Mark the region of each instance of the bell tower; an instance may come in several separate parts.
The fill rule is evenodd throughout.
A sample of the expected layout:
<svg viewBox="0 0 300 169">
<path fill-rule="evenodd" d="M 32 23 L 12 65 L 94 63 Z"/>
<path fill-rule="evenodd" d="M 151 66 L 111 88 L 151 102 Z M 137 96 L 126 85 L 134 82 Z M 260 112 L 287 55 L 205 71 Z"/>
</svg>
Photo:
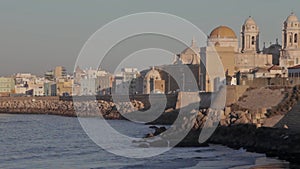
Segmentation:
<svg viewBox="0 0 300 169">
<path fill-rule="evenodd" d="M 250 15 L 246 20 L 242 26 L 241 31 L 241 51 L 242 53 L 249 52 L 258 53 L 260 52 L 259 47 L 259 28 L 254 20 Z"/>
<path fill-rule="evenodd" d="M 280 58 L 280 65 L 287 68 L 292 66 L 299 65 L 300 63 L 300 36 L 299 38 L 300 30 L 300 23 L 296 15 L 292 12 L 283 23 L 282 36 L 282 52 Z"/>
<path fill-rule="evenodd" d="M 300 31 L 300 23 L 296 15 L 292 12 L 288 17 L 284 23 L 283 27 L 282 36 L 282 44 L 283 49 L 295 49 L 299 48 L 300 44 L 300 39 L 299 35 Z"/>
</svg>

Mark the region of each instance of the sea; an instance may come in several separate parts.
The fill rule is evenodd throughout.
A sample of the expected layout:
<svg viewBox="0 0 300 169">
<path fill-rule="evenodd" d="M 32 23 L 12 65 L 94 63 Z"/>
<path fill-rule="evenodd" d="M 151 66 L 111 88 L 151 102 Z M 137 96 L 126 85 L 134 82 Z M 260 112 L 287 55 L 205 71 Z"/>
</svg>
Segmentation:
<svg viewBox="0 0 300 169">
<path fill-rule="evenodd" d="M 145 158 L 130 158 L 116 155 L 102 148 L 93 142 L 83 129 L 78 119 L 73 117 L 66 117 L 50 115 L 26 115 L 0 114 L 0 169 L 27 169 L 31 168 L 52 169 L 54 168 L 67 169 L 127 169 L 131 168 L 136 169 L 142 168 L 157 169 L 161 168 L 166 169 L 183 169 L 187 168 L 206 169 L 246 169 L 257 166 L 282 166 L 279 168 L 287 168 L 289 163 L 273 158 L 267 158 L 264 154 L 260 154 L 247 152 L 243 149 L 235 150 L 219 145 L 211 145 L 207 147 L 175 148 L 156 156 Z M 117 120 L 112 120 L 107 122 L 115 129 L 125 134 L 139 138 L 142 138 L 145 134 L 153 131 L 149 126 L 133 122 Z M 103 139 L 107 139 L 108 143 L 118 142 L 118 140 L 112 140 L 103 134 Z M 132 149 L 138 148 L 132 145 Z M 147 147 L 144 152 L 147 153 Z M 104 120 L 99 123 L 105 122 Z"/>
</svg>

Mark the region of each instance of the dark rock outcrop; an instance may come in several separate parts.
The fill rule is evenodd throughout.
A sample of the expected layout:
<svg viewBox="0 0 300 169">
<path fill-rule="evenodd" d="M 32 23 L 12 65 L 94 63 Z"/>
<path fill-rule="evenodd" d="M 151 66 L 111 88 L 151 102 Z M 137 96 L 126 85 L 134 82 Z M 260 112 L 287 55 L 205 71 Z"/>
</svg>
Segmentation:
<svg viewBox="0 0 300 169">
<path fill-rule="evenodd" d="M 262 127 L 257 129 L 255 125 L 236 125 L 231 127 L 220 126 L 211 137 L 209 140 L 209 143 L 217 144 L 221 144 L 232 148 L 237 149 L 243 148 L 251 152 L 264 153 L 270 157 L 278 157 L 281 159 L 289 161 L 289 162 L 299 164 L 300 162 L 300 133 L 296 133 L 291 131 L 287 129 L 271 128 Z"/>
</svg>

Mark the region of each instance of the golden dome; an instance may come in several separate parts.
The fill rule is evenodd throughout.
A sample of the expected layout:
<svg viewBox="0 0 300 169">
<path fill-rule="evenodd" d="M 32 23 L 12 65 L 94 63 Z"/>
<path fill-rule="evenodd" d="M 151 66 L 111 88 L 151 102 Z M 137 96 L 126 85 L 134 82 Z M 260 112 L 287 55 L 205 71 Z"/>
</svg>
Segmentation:
<svg viewBox="0 0 300 169">
<path fill-rule="evenodd" d="M 209 37 L 212 38 L 237 38 L 237 37 L 233 30 L 230 28 L 226 26 L 220 26 L 216 28 L 211 32 L 211 33 Z"/>
</svg>

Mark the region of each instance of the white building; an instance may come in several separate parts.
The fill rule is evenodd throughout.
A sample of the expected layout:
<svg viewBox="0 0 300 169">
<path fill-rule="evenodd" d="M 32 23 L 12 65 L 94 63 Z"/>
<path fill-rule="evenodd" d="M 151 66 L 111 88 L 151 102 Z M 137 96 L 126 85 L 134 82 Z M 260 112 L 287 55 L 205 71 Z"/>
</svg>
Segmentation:
<svg viewBox="0 0 300 169">
<path fill-rule="evenodd" d="M 77 72 L 80 72 L 76 78 L 80 78 L 79 82 L 77 82 L 80 87 L 80 95 L 87 95 L 106 94 L 110 94 L 112 85 L 112 77 L 109 73 L 104 70 L 98 70 L 90 68 L 91 69 L 85 70 L 79 70 L 79 68 Z"/>
<path fill-rule="evenodd" d="M 96 78 L 83 78 L 85 79 L 81 79 L 81 93 L 80 91 L 81 95 L 96 95 Z"/>
<path fill-rule="evenodd" d="M 120 73 L 116 74 L 114 78 L 114 93 L 119 94 L 128 94 L 131 89 L 129 88 L 134 88 L 137 86 L 133 86 L 136 84 L 131 82 L 137 78 L 137 77 L 139 74 L 139 72 L 137 68 L 123 68 Z"/>
</svg>

